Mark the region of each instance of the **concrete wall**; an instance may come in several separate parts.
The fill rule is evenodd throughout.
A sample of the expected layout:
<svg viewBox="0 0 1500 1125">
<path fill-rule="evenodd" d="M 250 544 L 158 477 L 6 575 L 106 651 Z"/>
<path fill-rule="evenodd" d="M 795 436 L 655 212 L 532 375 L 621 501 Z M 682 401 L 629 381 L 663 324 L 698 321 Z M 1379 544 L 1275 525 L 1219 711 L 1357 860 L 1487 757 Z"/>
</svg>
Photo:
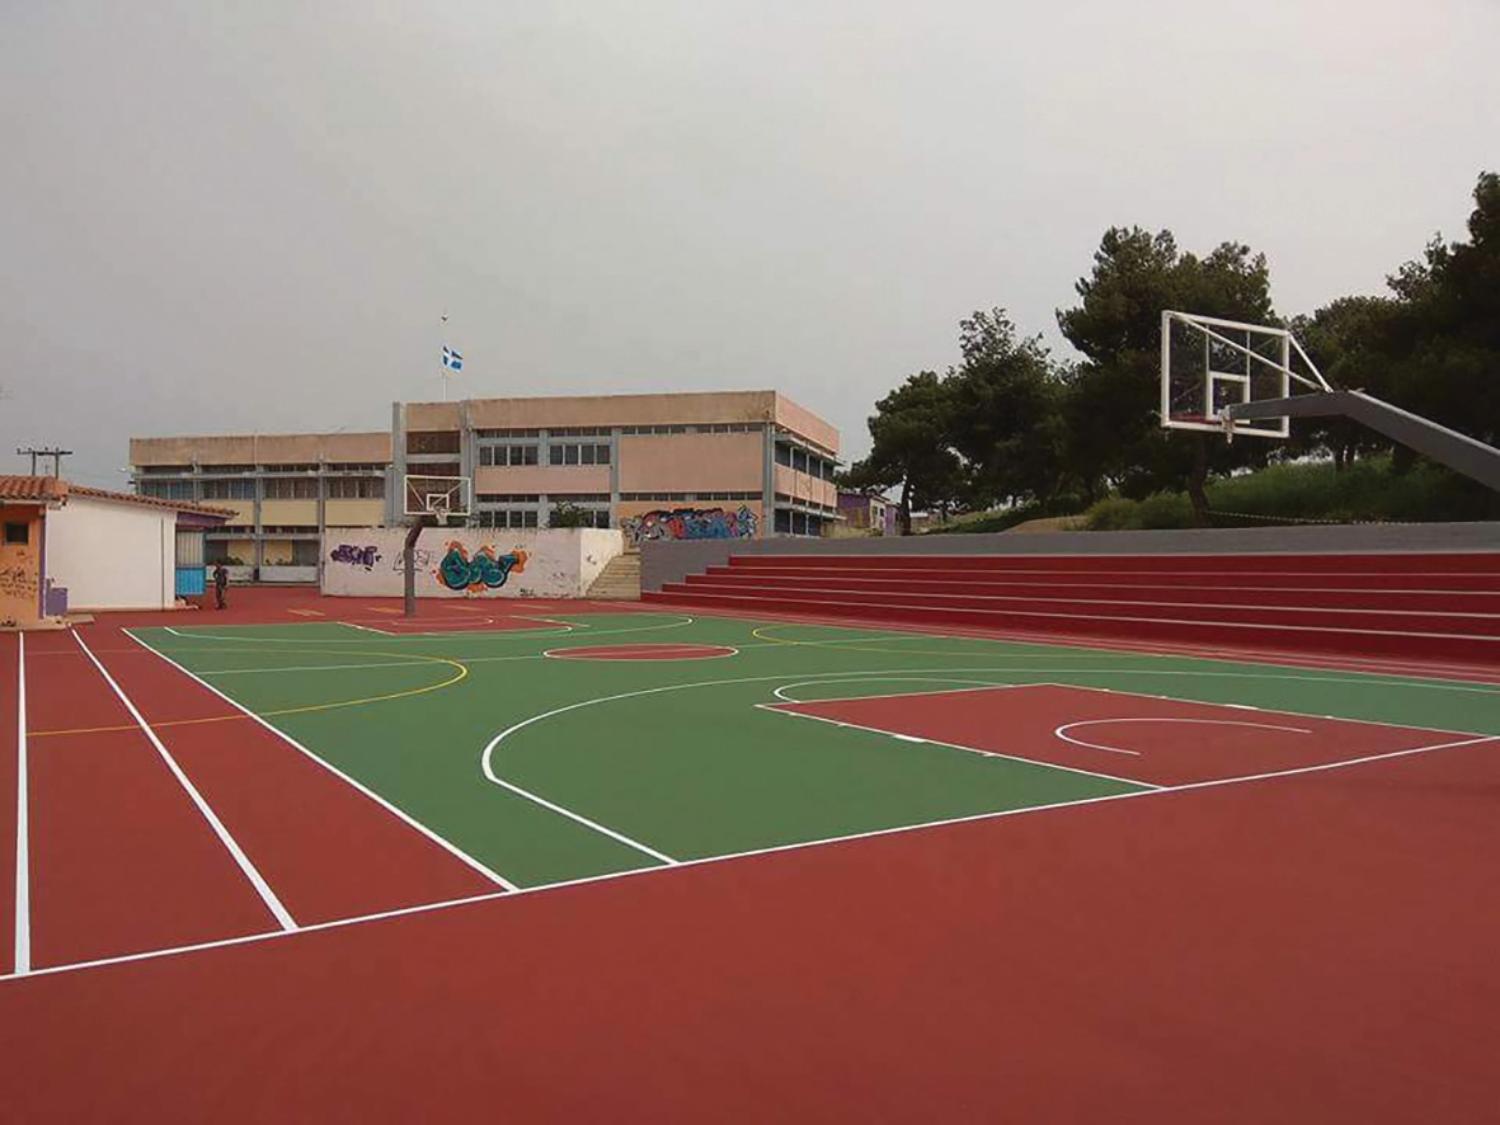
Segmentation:
<svg viewBox="0 0 1500 1125">
<path fill-rule="evenodd" d="M 68 588 L 69 609 L 168 609 L 175 603 L 175 512 L 138 505 L 72 496 L 64 506 L 47 514 L 46 570 L 55 585 Z"/>
<path fill-rule="evenodd" d="M 323 461 L 346 463 L 388 462 L 391 457 L 389 432 L 361 433 L 256 435 L 214 435 L 147 438 L 132 438 L 130 442 L 130 461 L 136 466 L 204 464 L 308 464 Z"/>
<path fill-rule="evenodd" d="M 29 625 L 39 620 L 41 607 L 41 568 L 46 516 L 56 515 L 56 510 L 45 515 L 40 505 L 5 504 L 0 511 L 0 520 L 6 523 L 23 523 L 27 525 L 27 541 L 23 544 L 6 544 L 0 535 L 0 625 Z"/>
<path fill-rule="evenodd" d="M 1166 531 L 1062 532 L 1027 534 L 964 534 L 836 540 L 778 538 L 766 540 L 675 542 L 646 542 L 642 544 L 642 589 L 653 590 L 714 565 L 723 565 L 733 553 L 791 555 L 1042 555 L 1335 553 L 1478 551 L 1500 551 L 1500 522 L 1368 525 Z"/>
<path fill-rule="evenodd" d="M 622 492 L 652 492 L 761 491 L 764 468 L 764 435 L 756 433 L 693 434 L 624 436 L 619 437 L 619 487 Z"/>
<path fill-rule="evenodd" d="M 532 466 L 478 467 L 474 473 L 474 494 L 479 494 L 608 493 L 610 489 L 610 466 L 580 466 Z"/>
<path fill-rule="evenodd" d="M 424 531 L 417 548 L 417 595 L 423 597 L 515 598 L 534 597 L 579 597 L 608 562 L 623 551 L 623 537 L 619 531 L 590 529 L 511 530 L 430 528 Z M 322 547 L 322 590 L 326 595 L 399 597 L 403 594 L 402 551 L 406 531 L 399 528 L 332 528 L 324 532 Z"/>
</svg>

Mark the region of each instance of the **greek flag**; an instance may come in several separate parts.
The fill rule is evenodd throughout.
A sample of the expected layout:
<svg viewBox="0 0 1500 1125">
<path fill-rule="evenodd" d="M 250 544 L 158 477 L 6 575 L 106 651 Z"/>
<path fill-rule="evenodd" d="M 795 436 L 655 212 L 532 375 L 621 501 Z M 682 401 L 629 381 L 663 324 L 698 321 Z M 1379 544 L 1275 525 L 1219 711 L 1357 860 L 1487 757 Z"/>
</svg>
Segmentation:
<svg viewBox="0 0 1500 1125">
<path fill-rule="evenodd" d="M 442 351 L 442 362 L 445 369 L 456 371 L 461 371 L 463 364 L 463 356 L 455 350 L 445 345 Z"/>
</svg>

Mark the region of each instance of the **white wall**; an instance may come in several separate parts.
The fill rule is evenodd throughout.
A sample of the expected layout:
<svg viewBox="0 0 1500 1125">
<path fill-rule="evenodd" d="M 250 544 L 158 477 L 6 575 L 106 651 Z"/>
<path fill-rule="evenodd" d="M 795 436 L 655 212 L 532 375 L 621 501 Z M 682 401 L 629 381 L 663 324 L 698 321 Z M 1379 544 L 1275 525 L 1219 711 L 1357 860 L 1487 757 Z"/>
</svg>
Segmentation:
<svg viewBox="0 0 1500 1125">
<path fill-rule="evenodd" d="M 175 512 L 126 503 L 72 496 L 63 507 L 46 514 L 45 568 L 54 585 L 68 588 L 69 609 L 157 609 L 173 607 L 175 599 Z"/>
<path fill-rule="evenodd" d="M 424 530 L 417 546 L 417 595 L 423 597 L 515 598 L 538 597 L 579 597 L 608 561 L 623 551 L 623 536 L 616 530 L 580 529 L 515 530 L 431 528 Z M 404 587 L 401 558 L 406 528 L 326 528 L 322 546 L 322 593 L 339 596 L 401 596 Z M 473 582 L 455 587 L 449 583 L 465 571 L 464 558 L 472 565 L 485 551 L 499 562 L 495 566 L 486 561 L 467 567 Z M 483 580 L 496 581 L 510 557 L 517 557 L 501 584 L 491 586 Z M 443 564 L 456 544 L 457 550 L 445 572 Z"/>
</svg>

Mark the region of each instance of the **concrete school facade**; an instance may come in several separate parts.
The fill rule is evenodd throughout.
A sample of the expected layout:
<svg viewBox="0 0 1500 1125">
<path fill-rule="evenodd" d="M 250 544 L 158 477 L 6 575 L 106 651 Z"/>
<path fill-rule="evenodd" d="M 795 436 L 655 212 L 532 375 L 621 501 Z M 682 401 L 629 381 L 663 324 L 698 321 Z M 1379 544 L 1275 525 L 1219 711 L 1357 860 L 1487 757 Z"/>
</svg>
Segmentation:
<svg viewBox="0 0 1500 1125">
<path fill-rule="evenodd" d="M 499 398 L 393 404 L 390 432 L 132 438 L 130 456 L 136 491 L 159 499 L 207 503 L 234 509 L 226 525 L 208 536 L 208 560 L 227 562 L 236 580 L 317 581 L 324 533 L 330 528 L 388 526 L 403 522 L 402 480 L 408 473 L 472 478 L 472 528 L 545 529 L 562 504 L 582 510 L 590 527 L 620 529 L 630 544 L 651 540 L 820 535 L 840 517 L 834 477 L 840 438 L 836 428 L 776 391 Z"/>
</svg>

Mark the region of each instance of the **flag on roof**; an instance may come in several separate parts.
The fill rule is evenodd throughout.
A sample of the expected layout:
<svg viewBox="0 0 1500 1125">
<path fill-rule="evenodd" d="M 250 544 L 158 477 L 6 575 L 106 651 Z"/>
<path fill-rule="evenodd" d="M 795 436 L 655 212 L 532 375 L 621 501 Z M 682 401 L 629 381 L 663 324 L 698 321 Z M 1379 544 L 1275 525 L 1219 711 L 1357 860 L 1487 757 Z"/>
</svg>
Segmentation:
<svg viewBox="0 0 1500 1125">
<path fill-rule="evenodd" d="M 455 371 L 461 371 L 463 364 L 463 356 L 455 350 L 445 345 L 442 351 L 442 362 L 445 369 Z"/>
</svg>

